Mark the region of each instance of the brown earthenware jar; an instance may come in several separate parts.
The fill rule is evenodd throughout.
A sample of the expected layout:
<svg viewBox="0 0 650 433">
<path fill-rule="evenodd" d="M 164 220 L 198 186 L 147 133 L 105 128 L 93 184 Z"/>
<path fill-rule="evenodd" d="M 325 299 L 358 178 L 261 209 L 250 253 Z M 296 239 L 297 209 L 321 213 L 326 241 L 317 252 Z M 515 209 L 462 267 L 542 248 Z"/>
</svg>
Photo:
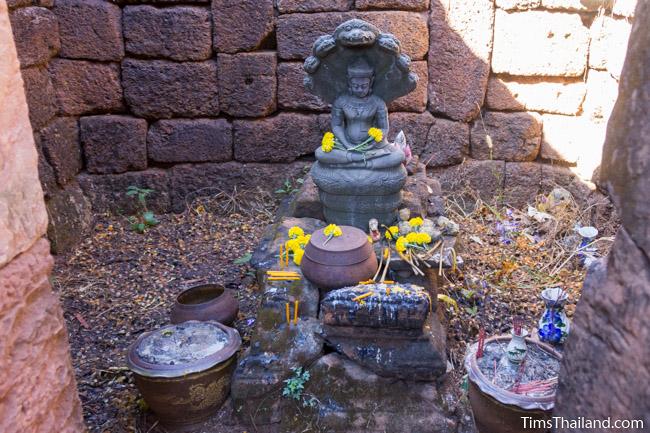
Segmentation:
<svg viewBox="0 0 650 433">
<path fill-rule="evenodd" d="M 164 428 L 173 431 L 192 431 L 217 412 L 229 394 L 232 373 L 236 364 L 236 354 L 241 344 L 241 338 L 236 330 L 214 321 L 189 321 L 175 325 L 168 325 L 151 332 L 144 333 L 130 346 L 127 357 L 127 365 L 134 373 L 135 383 L 147 404 L 157 417 Z"/>
<path fill-rule="evenodd" d="M 305 252 L 301 264 L 301 269 L 304 276 L 324 292 L 344 287 L 357 285 L 360 281 L 364 281 L 373 277 L 378 267 L 376 254 L 365 232 L 355 227 L 349 226 L 340 226 L 343 235 L 334 237 L 328 241 L 323 229 L 314 232 L 305 248 Z"/>
<path fill-rule="evenodd" d="M 239 305 L 237 300 L 233 295 L 231 291 L 218 284 L 205 284 L 186 289 L 178 295 L 172 308 L 171 313 L 171 323 L 181 323 L 190 320 L 197 320 L 201 321 L 214 320 L 229 326 L 233 323 L 237 316 L 239 309 Z"/>
<path fill-rule="evenodd" d="M 523 394 L 518 394 L 501 388 L 492 383 L 480 370 L 476 358 L 477 344 L 473 344 L 465 357 L 465 367 L 468 373 L 469 391 L 469 398 L 476 424 L 479 433 L 520 433 L 524 431 L 535 433 L 545 433 L 548 429 L 541 427 L 532 429 L 532 425 L 541 426 L 543 421 L 550 421 L 554 402 L 555 394 L 536 397 Z M 557 359 L 561 359 L 561 355 L 550 346 L 533 339 L 527 338 L 525 343 L 530 346 L 535 345 Z M 493 342 L 501 342 L 506 343 L 510 341 L 511 336 L 495 336 L 485 340 L 485 346 Z M 529 428 L 524 429 L 523 417 L 527 417 L 529 421 L 534 420 L 536 424 L 530 423 Z"/>
</svg>

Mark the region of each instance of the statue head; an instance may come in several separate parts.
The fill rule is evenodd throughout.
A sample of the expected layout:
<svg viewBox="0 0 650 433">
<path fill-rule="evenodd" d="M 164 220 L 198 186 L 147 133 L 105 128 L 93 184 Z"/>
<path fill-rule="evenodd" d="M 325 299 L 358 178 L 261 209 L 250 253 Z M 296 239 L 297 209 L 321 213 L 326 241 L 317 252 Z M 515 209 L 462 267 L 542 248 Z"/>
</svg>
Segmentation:
<svg viewBox="0 0 650 433">
<path fill-rule="evenodd" d="M 351 95 L 358 97 L 365 97 L 371 94 L 374 77 L 374 70 L 363 58 L 359 58 L 348 66 L 348 88 Z"/>
</svg>

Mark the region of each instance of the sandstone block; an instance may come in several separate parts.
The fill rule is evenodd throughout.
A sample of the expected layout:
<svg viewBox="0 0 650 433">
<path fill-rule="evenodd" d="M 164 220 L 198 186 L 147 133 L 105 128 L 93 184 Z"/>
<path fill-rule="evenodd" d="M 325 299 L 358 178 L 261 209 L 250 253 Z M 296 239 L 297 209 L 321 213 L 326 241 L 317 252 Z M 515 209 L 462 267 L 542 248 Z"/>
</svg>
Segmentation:
<svg viewBox="0 0 650 433">
<path fill-rule="evenodd" d="M 482 199 L 491 203 L 495 196 L 500 196 L 503 192 L 505 173 L 505 161 L 487 160 L 479 161 L 470 159 L 466 159 L 462 164 L 443 168 L 438 168 L 431 170 L 432 175 L 438 178 L 445 194 L 462 192 L 465 187 L 474 190 Z"/>
<path fill-rule="evenodd" d="M 498 9 L 495 16 L 494 47 L 491 66 L 494 73 L 505 73 L 513 75 L 534 76 L 582 76 L 586 67 L 589 38 L 589 32 L 582 22 L 578 14 L 553 13 L 544 11 L 532 11 L 509 13 Z"/>
<path fill-rule="evenodd" d="M 421 14 L 410 12 L 393 11 L 391 12 L 365 12 L 349 13 L 341 12 L 305 14 L 291 14 L 279 17 L 277 28 L 278 56 L 282 59 L 304 59 L 310 54 L 313 43 L 320 35 L 332 33 L 338 25 L 349 19 L 356 18 L 363 19 L 375 25 L 385 32 L 394 34 L 401 42 L 402 51 L 416 60 L 423 59 L 428 51 L 428 30 L 426 20 Z"/>
<path fill-rule="evenodd" d="M 35 65 L 41 65 L 47 62 L 58 53 L 61 46 L 59 35 L 59 26 L 57 22 L 57 18 L 50 10 L 40 7 L 28 7 L 23 9 L 19 9 L 11 13 L 10 18 L 14 36 L 14 41 L 20 62 L 21 67 L 24 68 Z"/>
<path fill-rule="evenodd" d="M 321 0 L 277 0 L 277 5 L 278 9 L 281 14 L 300 12 L 315 12 L 338 11 L 349 11 L 353 5 L 353 0 L 333 0 L 325 2 Z"/>
<path fill-rule="evenodd" d="M 77 182 L 73 182 L 58 190 L 50 196 L 46 202 L 49 218 L 49 222 L 47 236 L 51 243 L 51 249 L 53 253 L 57 254 L 74 249 L 85 237 L 88 233 L 92 225 L 93 216 L 91 210 L 91 206 L 82 191 Z"/>
<path fill-rule="evenodd" d="M 540 193 L 547 194 L 555 188 L 559 186 L 564 188 L 570 192 L 575 200 L 580 204 L 584 204 L 592 193 L 595 186 L 580 179 L 576 174 L 576 169 L 558 165 L 550 164 L 540 164 L 541 170 L 541 178 Z"/>
<path fill-rule="evenodd" d="M 303 83 L 303 79 L 305 75 L 302 62 L 283 62 L 278 65 L 278 104 L 280 108 L 288 109 L 318 111 L 326 111 L 329 105 L 313 94 L 306 89 Z"/>
<path fill-rule="evenodd" d="M 541 0 L 541 4 L 543 8 L 553 10 L 564 10 L 578 12 L 590 12 L 597 11 L 601 8 L 611 8 L 612 4 L 617 0 Z"/>
<path fill-rule="evenodd" d="M 390 103 L 388 107 L 389 111 L 423 112 L 426 110 L 428 97 L 428 69 L 426 61 L 416 61 L 411 64 L 411 70 L 417 74 L 419 78 L 416 88 L 413 92 L 401 97 Z"/>
<path fill-rule="evenodd" d="M 496 0 L 496 6 L 499 8 L 510 11 L 513 10 L 520 10 L 533 9 L 538 7 L 542 4 L 542 0 Z"/>
<path fill-rule="evenodd" d="M 505 167 L 505 176 L 503 198 L 505 203 L 517 209 L 521 209 L 525 210 L 527 204 L 534 205 L 536 197 L 540 192 L 542 169 L 542 164 L 534 162 L 506 162 Z"/>
<path fill-rule="evenodd" d="M 58 298 L 52 292 L 48 278 L 53 264 L 47 240 L 41 239 L 10 263 L 0 269 L 0 318 L 7 328 L 2 343 L 5 355 L 0 376 L 0 394 L 12 396 L 19 404 L 3 403 L 3 415 L 0 419 L 0 430 L 4 432 L 41 432 L 45 431 L 68 432 L 85 431 L 70 355 L 66 328 Z"/>
<path fill-rule="evenodd" d="M 493 159 L 511 161 L 533 161 L 537 156 L 540 150 L 542 127 L 541 116 L 536 113 L 512 113 L 486 112 L 481 118 L 474 121 L 470 133 L 471 157 L 477 159 Z M 491 138 L 492 147 L 490 150 L 490 141 L 487 136 Z"/>
<path fill-rule="evenodd" d="M 216 51 L 226 53 L 233 53 L 243 51 L 251 51 L 261 48 L 273 33 L 275 21 L 273 0 L 242 1 L 236 0 L 212 0 L 212 12 L 214 27 L 214 46 Z"/>
<path fill-rule="evenodd" d="M 281 113 L 277 116 L 255 120 L 234 120 L 234 154 L 236 160 L 244 162 L 289 162 L 301 156 L 311 154 L 321 143 L 321 135 L 317 116 L 292 113 Z"/>
<path fill-rule="evenodd" d="M 146 120 L 125 116 L 105 115 L 107 116 L 96 116 L 84 117 L 80 119 L 80 139 L 83 146 L 86 159 L 86 167 L 88 172 L 97 174 L 120 173 L 132 170 L 143 170 L 147 168 L 147 153 L 146 146 L 147 124 Z"/>
<path fill-rule="evenodd" d="M 211 57 L 212 51 L 212 24 L 210 12 L 207 8 L 187 6 L 183 6 L 164 8 L 158 8 L 146 5 L 126 6 L 123 13 L 124 21 L 124 35 L 126 52 L 139 56 L 170 59 L 180 61 L 205 60 Z"/>
<path fill-rule="evenodd" d="M 61 38 L 61 57 L 105 61 L 120 61 L 124 56 L 124 46 L 122 38 L 122 12 L 117 5 L 101 0 L 57 0 L 53 11 L 58 18 Z"/>
<path fill-rule="evenodd" d="M 232 157 L 232 126 L 226 119 L 198 119 L 194 120 L 178 119 L 171 120 L 161 120 L 151 125 L 147 138 L 148 155 L 151 160 L 159 162 L 212 162 L 229 161 Z"/>
<path fill-rule="evenodd" d="M 425 148 L 420 156 L 422 162 L 429 167 L 434 167 L 447 166 L 461 163 L 469 155 L 469 128 L 468 124 L 440 118 L 436 118 L 435 121 L 429 131 Z"/>
<path fill-rule="evenodd" d="M 613 13 L 618 16 L 628 17 L 629 18 L 634 17 L 636 7 L 639 0 L 615 0 L 612 10 Z"/>
<path fill-rule="evenodd" d="M 129 186 L 136 186 L 140 188 L 152 189 L 154 192 L 147 197 L 147 208 L 157 213 L 167 213 L 171 211 L 170 198 L 169 174 L 166 170 L 158 169 L 149 169 L 144 171 L 130 172 L 120 174 L 92 175 L 84 173 L 80 174 L 77 179 L 85 195 L 92 205 L 93 210 L 98 213 L 131 214 L 139 210 L 137 203 L 132 197 L 125 196 Z"/>
<path fill-rule="evenodd" d="M 38 155 L 38 173 L 44 196 L 46 199 L 54 193 L 58 188 L 55 174 L 53 169 L 47 161 L 40 143 L 40 135 L 35 133 L 34 138 L 35 144 Z"/>
<path fill-rule="evenodd" d="M 40 132 L 40 142 L 42 149 L 47 161 L 54 171 L 57 182 L 62 186 L 70 182 L 83 167 L 81 151 L 79 139 L 79 130 L 76 118 L 66 117 L 61 117 L 54 120 Z"/>
<path fill-rule="evenodd" d="M 356 9 L 360 10 L 381 9 L 403 10 L 420 11 L 426 11 L 429 7 L 429 0 L 356 0 L 355 5 Z"/>
<path fill-rule="evenodd" d="M 219 81 L 219 94 L 221 106 L 221 110 L 230 115 L 238 117 L 261 117 L 269 115 L 277 109 L 277 81 L 276 74 L 277 62 L 275 52 L 257 52 L 255 53 L 242 53 L 233 55 L 223 54 L 218 55 Z"/>
<path fill-rule="evenodd" d="M 411 148 L 413 155 L 420 155 L 426 147 L 428 133 L 435 120 L 429 112 L 422 113 L 389 113 L 390 132 L 388 139 L 392 142 L 400 131 L 404 132 L 407 142 Z"/>
<path fill-rule="evenodd" d="M 53 6 L 55 0 L 7 0 L 6 2 L 10 10 L 15 8 L 27 6 L 39 6 L 48 8 Z"/>
<path fill-rule="evenodd" d="M 121 111 L 124 107 L 123 102 L 119 68 L 118 64 L 91 63 L 93 62 L 62 59 L 55 59 L 50 62 L 49 69 L 57 97 L 60 113 L 66 115 L 78 115 L 114 111 Z"/>
<path fill-rule="evenodd" d="M 129 59 L 122 62 L 122 75 L 125 98 L 129 107 L 135 115 L 147 118 L 196 117 L 206 117 L 216 116 L 219 112 L 217 69 L 217 64 L 213 61 L 179 63 L 159 60 L 151 61 Z"/>
<path fill-rule="evenodd" d="M 590 29 L 591 35 L 591 39 L 589 51 L 589 67 L 595 69 L 606 69 L 617 79 L 619 79 L 623 64 L 625 59 L 626 49 L 632 24 L 626 19 L 618 19 L 605 15 L 599 15 L 594 21 Z"/>
<path fill-rule="evenodd" d="M 29 116 L 33 131 L 39 131 L 51 119 L 56 115 L 57 110 L 56 95 L 47 68 L 36 66 L 21 70 L 29 111 Z"/>
<path fill-rule="evenodd" d="M 489 59 L 492 48 L 492 39 L 494 16 L 494 6 L 492 1 L 483 0 L 479 1 L 464 0 L 451 2 L 447 5 L 437 1 L 433 2 L 429 23 L 431 36 L 428 59 L 429 71 L 429 109 L 434 113 L 442 114 L 454 120 L 469 121 L 477 115 L 483 102 L 490 69 Z"/>
<path fill-rule="evenodd" d="M 606 124 L 614 107 L 619 93 L 619 87 L 618 83 L 609 73 L 600 71 L 590 70 L 587 79 L 587 93 L 582 107 L 584 116 L 585 115 L 595 123 L 599 123 Z"/>
<path fill-rule="evenodd" d="M 293 210 L 291 214 L 293 217 L 300 218 L 307 217 L 322 220 L 324 220 L 323 207 L 322 203 L 320 202 L 318 189 L 311 176 L 306 176 L 302 185 L 296 195 L 293 203 L 292 204 Z"/>
<path fill-rule="evenodd" d="M 527 110 L 561 114 L 574 115 L 579 112 L 586 93 L 586 87 L 582 79 L 578 79 L 523 77 L 500 77 L 492 76 L 488 83 L 486 102 L 489 109 L 504 111 L 520 111 Z"/>
<path fill-rule="evenodd" d="M 182 212 L 190 201 L 199 196 L 213 195 L 221 190 L 231 191 L 236 187 L 239 191 L 260 188 L 267 191 L 275 191 L 285 180 L 302 175 L 306 164 L 302 162 L 297 162 L 290 164 L 261 164 L 257 163 L 245 164 L 234 162 L 219 163 L 187 164 L 175 165 L 170 172 L 170 185 L 169 189 L 172 202 L 172 208 L 174 212 Z"/>
</svg>

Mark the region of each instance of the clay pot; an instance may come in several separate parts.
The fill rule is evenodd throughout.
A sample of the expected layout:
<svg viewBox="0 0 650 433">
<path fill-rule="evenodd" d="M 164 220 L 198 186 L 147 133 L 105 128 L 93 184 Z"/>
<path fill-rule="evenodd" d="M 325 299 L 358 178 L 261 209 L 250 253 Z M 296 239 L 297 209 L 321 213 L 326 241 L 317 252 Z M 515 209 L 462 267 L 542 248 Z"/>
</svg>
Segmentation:
<svg viewBox="0 0 650 433">
<path fill-rule="evenodd" d="M 238 331 L 214 321 L 205 322 L 189 321 L 176 325 L 169 325 L 154 331 L 142 334 L 129 348 L 127 364 L 134 373 L 135 383 L 147 404 L 164 427 L 173 431 L 191 431 L 217 412 L 229 394 L 232 373 L 236 365 L 236 353 L 242 343 Z"/>
<path fill-rule="evenodd" d="M 314 232 L 305 248 L 305 252 L 301 264 L 301 271 L 306 278 L 324 292 L 344 287 L 357 285 L 360 281 L 364 281 L 373 277 L 378 268 L 378 264 L 375 252 L 364 231 L 350 226 L 340 226 L 343 232 L 341 236 L 332 238 L 327 243 L 323 228 Z"/>
<path fill-rule="evenodd" d="M 469 387 L 469 398 L 479 433 L 520 433 L 524 431 L 534 433 L 544 433 L 549 429 L 543 428 L 538 429 L 532 428 L 530 423 L 525 430 L 522 417 L 530 417 L 534 420 L 551 420 L 551 413 L 553 408 L 555 395 L 535 397 L 514 393 L 498 387 L 485 377 L 479 368 L 476 359 L 477 344 L 473 344 L 465 358 L 465 367 L 468 373 Z M 526 339 L 526 345 L 535 345 L 559 359 L 561 355 L 548 345 L 531 339 Z M 494 341 L 506 342 L 510 340 L 511 336 L 495 336 L 485 340 L 485 346 Z"/>
<path fill-rule="evenodd" d="M 177 324 L 190 320 L 197 320 L 201 321 L 214 320 L 226 325 L 232 325 L 237 316 L 239 309 L 239 305 L 237 300 L 233 295 L 231 291 L 218 284 L 204 284 L 187 289 L 180 293 L 177 297 L 171 311 L 171 323 Z"/>
</svg>

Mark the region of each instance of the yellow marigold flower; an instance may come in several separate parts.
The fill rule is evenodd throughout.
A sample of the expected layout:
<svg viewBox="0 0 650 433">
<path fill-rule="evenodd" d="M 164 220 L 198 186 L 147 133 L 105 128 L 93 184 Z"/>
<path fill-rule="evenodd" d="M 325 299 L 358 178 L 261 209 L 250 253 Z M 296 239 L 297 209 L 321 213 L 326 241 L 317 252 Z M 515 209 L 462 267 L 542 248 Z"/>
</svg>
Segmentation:
<svg viewBox="0 0 650 433">
<path fill-rule="evenodd" d="M 372 238 L 369 234 L 367 237 L 370 244 L 371 243 L 372 245 L 373 241 Z"/>
<path fill-rule="evenodd" d="M 417 233 L 417 243 L 420 244 L 427 244 L 431 242 L 431 240 L 432 240 L 430 235 L 426 233 Z"/>
<path fill-rule="evenodd" d="M 285 248 L 289 251 L 295 252 L 296 250 L 301 249 L 299 240 L 297 239 L 289 239 L 285 244 Z"/>
<path fill-rule="evenodd" d="M 331 132 L 326 132 L 323 137 L 322 142 L 322 150 L 327 153 L 331 152 L 334 147 L 335 141 L 335 137 L 333 133 Z"/>
<path fill-rule="evenodd" d="M 382 141 L 383 137 L 383 133 L 381 129 L 372 127 L 368 131 L 368 135 L 373 138 L 376 142 L 378 142 Z"/>
<path fill-rule="evenodd" d="M 311 234 L 308 234 L 304 236 L 305 244 L 306 246 L 307 242 L 308 244 L 311 238 Z"/>
<path fill-rule="evenodd" d="M 391 240 L 395 238 L 399 231 L 399 228 L 396 226 L 392 226 L 390 227 L 389 227 L 385 234 L 386 239 Z"/>
<path fill-rule="evenodd" d="M 419 239 L 418 234 L 419 233 L 411 232 L 407 234 L 405 238 L 407 243 L 412 244 L 417 244 Z"/>
<path fill-rule="evenodd" d="M 413 217 L 415 218 L 411 218 L 409 221 L 410 226 L 415 228 L 421 226 L 423 223 L 423 219 L 420 217 Z"/>
<path fill-rule="evenodd" d="M 406 249 L 406 244 L 408 243 L 405 237 L 401 236 L 396 240 L 396 250 L 399 252 L 404 252 Z"/>
<path fill-rule="evenodd" d="M 334 224 L 330 224 L 324 229 L 324 233 L 326 236 L 330 236 L 337 237 L 342 235 L 342 231 L 341 228 Z"/>
<path fill-rule="evenodd" d="M 288 234 L 289 238 L 294 239 L 304 235 L 304 233 L 303 229 L 297 226 L 294 226 L 289 229 Z"/>
<path fill-rule="evenodd" d="M 298 236 L 296 239 L 301 248 L 304 248 L 308 241 L 308 238 L 305 236 Z"/>
<path fill-rule="evenodd" d="M 297 265 L 299 266 L 300 265 L 304 254 L 304 250 L 300 249 L 296 249 L 298 250 L 293 251 L 293 262 Z"/>
</svg>

